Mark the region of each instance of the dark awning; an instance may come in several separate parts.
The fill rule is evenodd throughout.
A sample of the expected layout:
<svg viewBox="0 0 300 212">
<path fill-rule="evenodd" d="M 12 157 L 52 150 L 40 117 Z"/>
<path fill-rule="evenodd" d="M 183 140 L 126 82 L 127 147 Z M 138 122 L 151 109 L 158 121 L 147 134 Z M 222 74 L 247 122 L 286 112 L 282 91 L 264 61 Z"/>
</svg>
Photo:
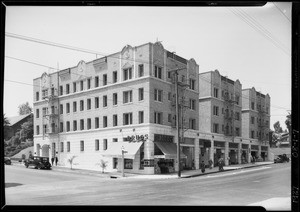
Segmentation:
<svg viewBox="0 0 300 212">
<path fill-rule="evenodd" d="M 164 155 L 163 156 L 159 155 L 154 155 L 154 158 L 158 158 L 173 159 L 177 159 L 177 145 L 175 143 L 167 142 L 154 142 L 155 145 L 162 151 Z M 187 157 L 181 150 L 180 153 L 180 158 L 185 158 Z"/>
</svg>

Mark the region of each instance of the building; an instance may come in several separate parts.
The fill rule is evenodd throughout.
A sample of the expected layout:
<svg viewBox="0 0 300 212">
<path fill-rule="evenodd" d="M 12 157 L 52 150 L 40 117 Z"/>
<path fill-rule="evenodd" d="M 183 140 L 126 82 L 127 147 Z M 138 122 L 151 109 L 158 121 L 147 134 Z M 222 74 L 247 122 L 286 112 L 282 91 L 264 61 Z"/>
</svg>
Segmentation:
<svg viewBox="0 0 300 212">
<path fill-rule="evenodd" d="M 200 137 L 199 141 L 200 151 L 200 161 L 204 160 L 206 165 L 208 164 L 208 160 L 211 159 L 217 166 L 218 159 L 223 158 L 225 162 L 225 165 L 232 164 L 237 164 L 242 162 L 242 156 L 247 155 L 248 148 L 248 144 L 242 142 L 241 127 L 241 118 L 242 104 L 241 100 L 242 92 L 242 86 L 239 80 L 234 81 L 220 74 L 218 70 L 198 74 L 199 76 L 199 133 Z"/>
<path fill-rule="evenodd" d="M 107 171 L 121 171 L 122 159 L 122 153 L 125 159 L 124 168 L 126 172 L 149 174 L 177 171 L 176 141 L 175 100 L 174 70 L 180 68 L 178 75 L 180 83 L 179 95 L 181 104 L 181 130 L 184 137 L 181 141 L 182 168 L 200 168 L 193 162 L 199 160 L 198 121 L 199 111 L 197 101 L 199 94 L 198 78 L 199 68 L 194 59 L 187 60 L 165 49 L 160 42 L 155 42 L 133 47 L 129 45 L 125 46 L 120 52 L 88 62 L 80 61 L 77 66 L 49 74 L 45 73 L 40 77 L 34 79 L 34 150 L 37 155 L 49 157 L 57 157 L 60 166 L 69 166 L 68 161 L 72 156 L 76 156 L 73 167 L 84 169 L 100 170 L 99 164 L 101 159 L 108 162 Z"/>
<path fill-rule="evenodd" d="M 267 93 L 266 95 L 256 91 L 254 87 L 253 88 L 243 89 L 242 92 L 243 97 L 242 102 L 242 136 L 246 138 L 250 138 L 251 143 L 250 147 L 251 151 L 251 155 L 259 159 L 265 160 L 268 158 L 269 146 L 270 118 L 270 97 Z"/>
<path fill-rule="evenodd" d="M 9 124 L 5 129 L 5 139 L 7 140 L 14 136 L 16 132 L 20 131 L 21 129 L 22 124 L 29 121 L 33 118 L 33 114 L 31 113 L 27 114 L 18 116 L 10 117 L 7 118 L 9 122 Z"/>
</svg>

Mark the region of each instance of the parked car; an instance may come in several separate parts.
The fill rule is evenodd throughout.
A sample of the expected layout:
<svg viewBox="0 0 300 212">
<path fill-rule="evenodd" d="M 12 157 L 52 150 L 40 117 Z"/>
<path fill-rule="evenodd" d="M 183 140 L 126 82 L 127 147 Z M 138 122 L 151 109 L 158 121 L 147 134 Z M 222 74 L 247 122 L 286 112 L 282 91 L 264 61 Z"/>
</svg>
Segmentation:
<svg viewBox="0 0 300 212">
<path fill-rule="evenodd" d="M 32 166 L 37 169 L 51 169 L 51 165 L 49 161 L 49 158 L 47 157 L 34 156 L 30 158 L 25 160 L 24 163 L 25 167 L 28 168 L 30 166 Z"/>
<path fill-rule="evenodd" d="M 7 165 L 11 165 L 11 159 L 8 157 L 4 157 L 4 163 Z"/>
<path fill-rule="evenodd" d="M 282 154 L 284 155 L 278 155 L 277 158 L 274 159 L 274 163 L 280 163 L 289 162 L 289 158 L 285 155 L 287 154 Z"/>
</svg>

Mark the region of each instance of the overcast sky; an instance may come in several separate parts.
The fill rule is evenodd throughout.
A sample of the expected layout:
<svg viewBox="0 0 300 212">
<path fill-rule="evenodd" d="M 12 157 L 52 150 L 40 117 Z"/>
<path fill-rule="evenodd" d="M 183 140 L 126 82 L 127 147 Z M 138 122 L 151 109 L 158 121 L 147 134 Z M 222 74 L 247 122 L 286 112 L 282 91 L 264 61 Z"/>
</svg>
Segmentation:
<svg viewBox="0 0 300 212">
<path fill-rule="evenodd" d="M 271 98 L 271 126 L 273 130 L 273 123 L 279 120 L 282 127 L 286 128 L 284 121 L 291 107 L 291 3 L 269 3 L 263 7 L 38 7 L 8 6 L 6 13 L 6 32 L 48 41 L 95 51 L 102 53 L 99 57 L 121 51 L 125 45 L 135 46 L 150 42 L 162 41 L 164 48 L 177 54 L 187 59 L 194 58 L 199 66 L 199 71 L 204 72 L 218 69 L 221 74 L 233 80 L 239 79 L 243 89 L 253 87 L 264 94 L 269 94 Z M 27 102 L 33 107 L 33 79 L 41 76 L 43 72 L 49 72 L 48 68 L 20 61 L 15 59 L 24 60 L 42 65 L 61 69 L 76 66 L 80 60 L 89 61 L 96 59 L 96 55 L 61 48 L 18 39 L 6 36 L 5 41 L 4 112 L 7 117 L 18 115 L 18 105 Z"/>
</svg>

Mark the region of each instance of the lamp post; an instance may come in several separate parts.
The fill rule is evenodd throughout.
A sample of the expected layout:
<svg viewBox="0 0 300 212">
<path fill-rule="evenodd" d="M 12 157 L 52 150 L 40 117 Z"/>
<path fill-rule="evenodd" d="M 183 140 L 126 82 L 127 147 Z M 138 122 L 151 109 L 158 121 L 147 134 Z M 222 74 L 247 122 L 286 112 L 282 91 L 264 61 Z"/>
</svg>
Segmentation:
<svg viewBox="0 0 300 212">
<path fill-rule="evenodd" d="M 124 164 L 125 166 L 124 161 L 124 153 L 127 153 L 127 150 L 126 152 L 124 146 L 121 147 L 122 155 L 122 177 L 125 177 L 124 168 Z"/>
</svg>

